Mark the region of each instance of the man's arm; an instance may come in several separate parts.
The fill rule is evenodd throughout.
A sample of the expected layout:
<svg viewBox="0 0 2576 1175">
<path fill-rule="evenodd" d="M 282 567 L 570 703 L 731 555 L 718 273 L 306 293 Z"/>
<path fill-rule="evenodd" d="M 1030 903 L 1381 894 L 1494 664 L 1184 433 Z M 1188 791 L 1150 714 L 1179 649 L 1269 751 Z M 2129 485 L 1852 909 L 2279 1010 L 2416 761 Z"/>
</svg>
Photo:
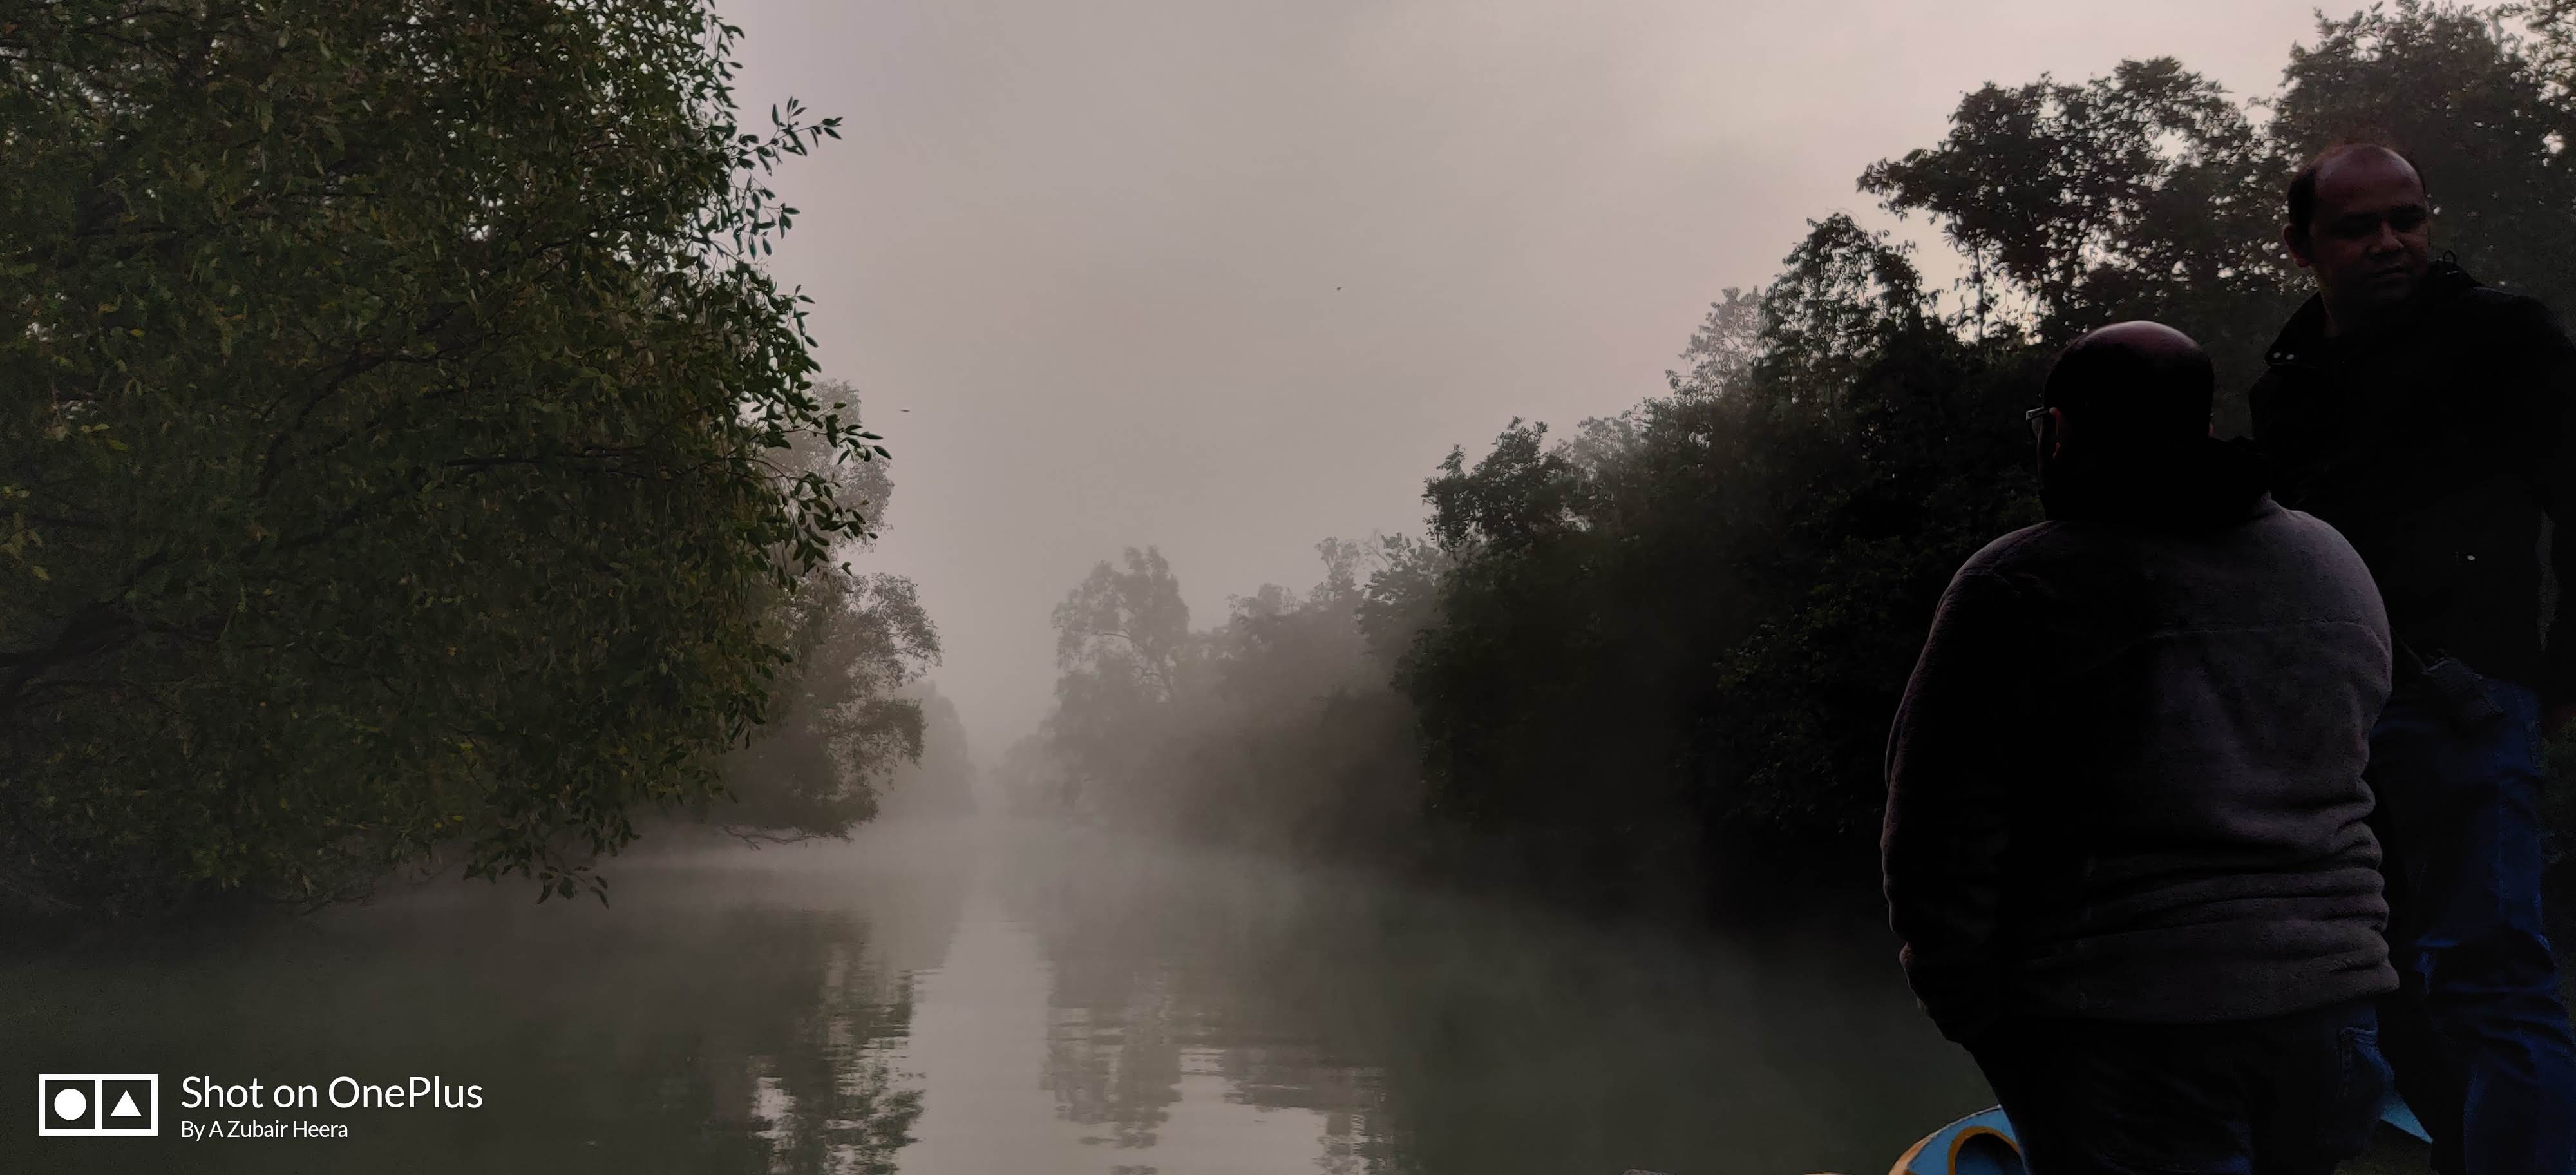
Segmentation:
<svg viewBox="0 0 2576 1175">
<path fill-rule="evenodd" d="M 2548 627 L 2540 686 L 2549 717 L 2544 734 L 2554 732 L 2576 717 L 2576 622 L 2576 548 L 2576 492 L 2576 346 L 2558 321 L 2537 303 L 2526 303 L 2531 322 L 2521 324 L 2513 379 L 2523 383 L 2539 425 L 2557 438 L 2540 473 L 2543 507 L 2551 520 L 2550 561 L 2558 589 Z"/>
<path fill-rule="evenodd" d="M 1944 595 L 1891 730 L 1886 766 L 1888 797 L 1882 836 L 1883 883 L 1892 927 L 1904 944 L 1902 956 L 1909 984 L 1946 1037 L 1965 1042 L 1989 1027 L 1998 1015 L 2001 857 L 2009 840 L 2009 810 L 2034 732 L 2027 724 L 2020 676 L 2031 671 L 2021 635 L 2029 618 L 2018 614 L 2015 594 L 2005 582 L 1979 570 L 1962 570 Z"/>
</svg>

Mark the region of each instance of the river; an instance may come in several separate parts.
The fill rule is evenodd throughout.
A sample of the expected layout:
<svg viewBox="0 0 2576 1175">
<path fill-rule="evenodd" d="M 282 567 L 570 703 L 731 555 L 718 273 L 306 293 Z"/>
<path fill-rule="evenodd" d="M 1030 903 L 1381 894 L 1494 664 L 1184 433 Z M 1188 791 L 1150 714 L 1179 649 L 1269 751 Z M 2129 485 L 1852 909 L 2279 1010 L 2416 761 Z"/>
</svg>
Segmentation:
<svg viewBox="0 0 2576 1175">
<path fill-rule="evenodd" d="M 116 940 L 0 962 L 9 1000 L 0 1038 L 23 1084 L 39 1072 L 157 1073 L 158 1138 L 36 1138 L 22 1107 L 0 1139 L 0 1170 L 56 1172 L 900 1172 L 904 1175 L 1307 1175 L 1615 1175 L 1632 1167 L 1689 1175 L 1875 1174 L 1919 1134 L 1986 1101 L 1973 1065 L 1929 1030 L 1903 988 L 1884 934 L 1866 925 L 1748 938 L 1603 923 L 1540 904 L 1419 892 L 1353 873 L 1124 841 L 1094 832 L 966 825 L 875 829 L 851 843 L 695 852 L 612 864 L 612 902 L 529 902 L 520 890 L 451 883 L 209 942 Z M 407 1088 L 414 1076 L 436 1084 L 425 1105 L 334 1107 L 363 1086 Z M 190 1077 L 235 1090 L 262 1081 L 260 1108 L 188 1108 Z M 250 1132 L 312 1124 L 347 1137 L 182 1137 L 237 1122 Z M 279 1086 L 319 1095 L 315 1109 L 276 1109 Z"/>
</svg>

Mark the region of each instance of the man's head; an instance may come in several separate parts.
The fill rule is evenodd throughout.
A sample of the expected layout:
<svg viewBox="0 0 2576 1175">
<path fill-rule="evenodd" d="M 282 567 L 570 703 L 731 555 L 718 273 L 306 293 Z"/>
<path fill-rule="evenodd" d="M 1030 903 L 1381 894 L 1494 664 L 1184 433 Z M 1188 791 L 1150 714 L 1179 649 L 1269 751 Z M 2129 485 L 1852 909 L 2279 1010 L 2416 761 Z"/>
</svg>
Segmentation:
<svg viewBox="0 0 2576 1175">
<path fill-rule="evenodd" d="M 2047 377 L 2035 431 L 2042 474 L 2070 454 L 2089 460 L 2152 459 L 2179 452 L 2210 435 L 2215 378 L 2211 360 L 2193 340 L 2175 329 L 2150 321 L 2132 321 L 2107 325 L 2083 335 L 2060 352 Z"/>
<path fill-rule="evenodd" d="M 2287 192 L 2287 217 L 2281 237 L 2297 264 L 2313 271 L 2333 332 L 2366 325 L 2414 294 L 2430 267 L 2429 204 L 2423 181 L 2411 163 L 2394 149 L 2375 143 L 2347 143 L 2322 151 L 2296 173 Z"/>
</svg>

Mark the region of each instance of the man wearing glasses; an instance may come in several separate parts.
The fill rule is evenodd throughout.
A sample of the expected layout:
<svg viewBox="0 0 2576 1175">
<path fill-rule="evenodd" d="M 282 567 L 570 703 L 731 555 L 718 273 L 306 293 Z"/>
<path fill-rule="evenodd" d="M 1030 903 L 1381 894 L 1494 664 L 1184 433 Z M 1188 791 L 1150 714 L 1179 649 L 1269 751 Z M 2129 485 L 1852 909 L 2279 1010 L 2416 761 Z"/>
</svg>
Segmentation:
<svg viewBox="0 0 2576 1175">
<path fill-rule="evenodd" d="M 1908 980 L 1943 1033 L 1968 1047 L 2012 1120 L 2032 1175 L 2084 1172 L 2327 1172 L 2366 1143 L 2387 1078 L 2372 1043 L 2374 1000 L 2397 986 L 2381 933 L 2387 915 L 2364 775 L 2370 726 L 2390 692 L 2391 642 L 2379 595 L 2361 558 L 2331 526 L 2273 502 L 2249 447 L 2210 438 L 2213 370 L 2198 346 L 2168 327 L 2136 321 L 2097 329 L 2060 354 L 2031 421 L 2048 520 L 1993 541 L 1959 569 L 1940 603 L 1890 736 L 1882 868 Z"/>
<path fill-rule="evenodd" d="M 2575 502 L 2576 347 L 2540 303 L 2483 286 L 2456 266 L 2431 259 L 2426 187 L 2412 164 L 2387 146 L 2348 143 L 2319 154 L 2290 183 L 2282 240 L 2317 287 L 2268 352 L 2269 368 L 2251 391 L 2254 435 L 2271 463 L 2278 500 L 2333 524 L 2350 539 L 2374 573 L 2398 642 L 2396 691 L 2373 733 L 2371 771 L 2394 917 L 2389 937 L 2402 989 L 2383 1008 L 2383 1044 L 2402 1091 L 2435 1140 L 2434 1168 L 2446 1175 L 2563 1174 L 2576 1169 L 2576 1052 L 2540 912 L 2544 845 L 2537 811 L 2542 737 L 2566 722 L 2576 685 L 2576 541 L 2562 507 Z M 2542 639 L 2540 541 L 2545 515 L 2562 523 L 2551 550 L 2559 587 L 2546 647 Z"/>
</svg>

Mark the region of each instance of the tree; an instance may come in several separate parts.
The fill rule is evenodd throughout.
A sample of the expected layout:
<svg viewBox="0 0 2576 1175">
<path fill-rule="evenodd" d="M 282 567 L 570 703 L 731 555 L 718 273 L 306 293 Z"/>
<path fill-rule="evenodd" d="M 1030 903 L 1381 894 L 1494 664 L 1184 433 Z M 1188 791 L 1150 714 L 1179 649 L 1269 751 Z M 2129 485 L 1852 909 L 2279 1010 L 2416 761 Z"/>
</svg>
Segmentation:
<svg viewBox="0 0 2576 1175">
<path fill-rule="evenodd" d="M 2325 146 L 2359 136 L 2390 140 L 2417 160 L 2436 204 L 2438 241 L 2479 277 L 2565 305 L 2576 296 L 2576 238 L 2565 210 L 2576 205 L 2576 169 L 2564 150 L 2576 113 L 2567 85 L 2567 13 L 2563 3 L 2526 6 L 2530 36 L 2512 35 L 2497 13 L 2413 0 L 2320 21 L 2315 45 L 2294 48 L 2269 119 L 2258 124 L 2245 105 L 2170 59 L 2124 62 L 2109 76 L 2070 86 L 2047 78 L 2012 89 L 1989 84 L 1961 101 L 1944 142 L 1870 167 L 1860 183 L 1895 213 L 1927 212 L 1968 260 L 1980 302 L 2017 308 L 2040 342 L 2055 345 L 2096 324 L 2135 317 L 2167 322 L 2200 340 L 2220 367 L 2222 432 L 2245 428 L 2242 391 L 2259 372 L 2263 350 L 2307 285 L 2277 240 L 2287 179 L 2299 162 Z"/>
<path fill-rule="evenodd" d="M 832 558 L 812 564 L 791 586 L 769 589 L 761 615 L 763 635 L 789 658 L 770 682 L 771 703 L 745 744 L 722 762 L 723 792 L 692 805 L 696 817 L 752 841 L 844 836 L 879 812 L 879 801 L 901 771 L 924 756 L 927 718 L 916 688 L 940 655 L 939 638 L 911 580 L 891 575 L 856 573 L 846 559 L 864 556 L 887 521 L 894 489 L 886 461 L 853 461 L 814 432 L 798 432 L 777 459 L 784 484 L 814 480 L 840 501 L 867 510 L 872 531 L 836 544 Z M 858 394 L 846 383 L 828 382 L 817 389 L 857 414 Z"/>
<path fill-rule="evenodd" d="M 1711 307 L 1700 328 L 1696 330 L 1679 358 L 1688 366 L 1688 373 L 1667 370 L 1666 379 L 1675 395 L 1717 395 L 1744 387 L 1761 356 L 1760 335 L 1763 300 L 1758 292 L 1729 286 Z"/>
<path fill-rule="evenodd" d="M 1067 806 L 1080 809 L 1153 807 L 1138 789 L 1155 774 L 1144 767 L 1181 697 L 1194 653 L 1188 610 L 1166 559 L 1156 547 L 1125 549 L 1121 568 L 1103 559 L 1054 611 L 1051 621 L 1058 634 L 1057 708 L 1048 721 L 1050 744 L 1064 765 Z"/>
<path fill-rule="evenodd" d="M 938 639 L 910 580 L 888 575 L 859 575 L 834 567 L 819 571 L 770 614 L 791 660 L 772 686 L 777 702 L 745 746 L 723 761 L 724 793 L 698 802 L 696 815 L 742 837 L 762 840 L 842 835 L 878 814 L 879 800 L 905 766 L 925 754 L 926 721 L 922 701 L 906 692 L 939 656 Z"/>
<path fill-rule="evenodd" d="M 2566 152 L 2569 131 L 2576 126 L 2576 97 L 2568 94 L 2567 7 L 2540 5 L 2534 43 L 2513 35 L 2498 13 L 2416 0 L 2399 0 L 2391 7 L 2374 7 L 2341 20 L 2320 20 L 2317 43 L 2293 50 L 2270 131 L 2285 155 L 2303 155 L 2331 142 L 2360 134 L 2382 135 L 2416 160 L 2434 203 L 2436 243 L 2482 279 L 2538 296 L 2565 314 L 2576 303 L 2576 163 Z"/>
<path fill-rule="evenodd" d="M 17 318 L 0 345 L 0 883 L 17 904 L 159 913 L 217 891 L 312 903 L 356 893 L 384 871 L 453 851 L 476 876 L 520 874 L 568 895 L 635 832 L 631 813 L 714 795 L 714 760 L 763 718 L 785 649 L 764 625 L 764 612 L 865 521 L 819 474 L 783 472 L 775 458 L 798 432 L 851 460 L 883 452 L 813 388 L 801 296 L 777 288 L 756 264 L 793 219 L 761 177 L 835 128 L 788 103 L 761 133 L 738 124 L 730 50 L 739 34 L 698 0 L 573 4 L 512 0 L 151 4 L 67 0 L 14 9 L 0 30 L 0 302 Z"/>
<path fill-rule="evenodd" d="M 1143 550 L 1126 549 L 1123 570 L 1103 560 L 1054 612 L 1053 622 L 1058 634 L 1058 664 L 1067 671 L 1132 674 L 1139 686 L 1157 701 L 1169 702 L 1175 695 L 1187 650 L 1189 613 L 1165 558 L 1151 545 Z"/>
<path fill-rule="evenodd" d="M 1896 213 L 1928 212 L 1970 264 L 1971 327 L 2024 329 L 2042 344 L 2059 345 L 2096 324 L 2126 318 L 2153 318 L 2191 334 L 2209 348 L 2229 389 L 2250 381 L 2279 322 L 2296 299 L 2293 270 L 2276 240 L 2285 154 L 2220 87 L 2166 58 L 2124 62 L 2109 76 L 2070 86 L 2047 78 L 2018 87 L 1985 86 L 1962 100 L 1943 143 L 1866 169 L 1860 185 Z M 2221 411 L 2227 424 L 2242 427 L 2242 405 L 2232 395 Z"/>
<path fill-rule="evenodd" d="M 906 698 L 917 705 L 924 721 L 921 753 L 913 760 L 898 765 L 887 784 L 882 811 L 887 818 L 953 819 L 976 813 L 975 770 L 966 740 L 966 732 L 956 705 L 926 679 L 906 691 Z"/>
<path fill-rule="evenodd" d="M 1431 538 L 1442 552 L 1430 609 L 1398 602 L 1421 592 L 1419 576 L 1389 577 L 1383 608 L 1431 617 L 1412 637 L 1394 679 L 1414 709 L 1430 817 L 1498 839 L 1555 892 L 1637 896 L 1641 889 L 1690 891 L 1735 830 L 1762 828 L 1816 835 L 1810 811 L 1843 820 L 1858 745 L 1844 753 L 1851 725 L 1873 705 L 1926 552 L 1955 550 L 1961 532 L 1991 521 L 1984 494 L 1953 491 L 1961 471 L 1997 457 L 1990 439 L 2019 432 L 1999 407 L 1956 386 L 1989 345 L 1963 341 L 1934 309 L 1905 250 L 1841 215 L 1815 222 L 1769 288 L 1717 302 L 1683 356 L 1694 374 L 1673 377 L 1674 393 L 1550 443 L 1540 428 L 1516 422 L 1477 463 L 1454 452 L 1425 486 Z M 1807 615 L 1828 623 L 1783 627 Z"/>
<path fill-rule="evenodd" d="M 1076 787 L 1053 743 L 1052 723 L 1042 723 L 1040 728 L 1013 741 L 992 773 L 996 793 L 1001 797 L 1009 814 L 1021 817 L 1065 817 L 1078 812 Z"/>
<path fill-rule="evenodd" d="M 2242 388 L 2303 288 L 2277 243 L 2283 188 L 2297 162 L 2336 137 L 2374 127 L 2418 149 L 2448 244 L 2481 277 L 2566 300 L 2576 226 L 2565 131 L 2571 124 L 2565 4 L 2524 5 L 2520 34 L 2479 12 L 2410 0 L 2319 25 L 2316 43 L 2295 53 L 2268 120 L 2171 59 L 2128 62 L 2089 82 L 1984 86 L 1958 104 L 1943 142 L 1867 169 L 1859 183 L 1898 214 L 1926 213 L 1969 264 L 1956 307 L 1925 290 L 1908 252 L 1840 215 L 1815 222 L 1771 285 L 1715 303 L 1661 398 L 1552 442 L 1543 426 L 1515 421 L 1480 460 L 1454 451 L 1426 483 L 1430 539 L 1444 557 L 1426 608 L 1421 577 L 1394 580 L 1386 609 L 1430 618 L 1412 637 L 1395 679 L 1414 708 L 1432 817 L 1514 839 L 1539 875 L 1601 885 L 1770 846 L 1839 865 L 1866 851 L 1882 793 L 1878 771 L 1886 724 L 1943 583 L 1973 549 L 2037 515 L 2019 410 L 2031 404 L 2055 346 L 2115 318 L 2154 317 L 2194 333 L 2220 361 L 2222 430 L 2242 426 Z"/>
<path fill-rule="evenodd" d="M 2576 122 L 2569 118 L 2576 108 L 2576 64 L 2576 0 L 2529 0 L 2497 10 L 2499 14 L 2519 19 L 2525 24 L 2533 41 L 2526 53 L 2562 124 L 2556 130 L 2557 149 L 2563 152 L 2576 138 Z"/>
<path fill-rule="evenodd" d="M 1231 599 L 1225 623 L 1193 632 L 1168 566 L 1155 548 L 1124 552 L 1125 571 L 1103 561 L 1056 612 L 1062 654 L 1056 705 L 1037 734 L 1013 746 L 999 773 L 1017 811 L 1092 819 L 1206 840 L 1340 854 L 1383 850 L 1417 824 L 1418 799 L 1405 704 L 1386 685 L 1394 653 L 1373 648 L 1374 632 L 1393 636 L 1415 618 L 1402 610 L 1381 610 L 1372 629 L 1370 586 L 1416 577 L 1423 548 L 1403 540 L 1372 545 L 1326 539 L 1316 547 L 1323 569 L 1320 582 L 1302 594 L 1271 583 Z"/>
<path fill-rule="evenodd" d="M 1790 867 L 1833 878 L 1865 877 L 1883 794 L 1880 761 L 1888 722 L 1947 578 L 1977 547 L 2040 516 L 2023 422 L 2058 345 L 2114 318 L 2153 317 L 2190 331 L 2214 352 L 2222 377 L 2220 428 L 2242 426 L 2242 391 L 2303 286 L 2276 241 L 2287 177 L 2308 153 L 2369 123 L 2418 145 L 2447 244 L 2480 276 L 2568 301 L 2576 218 L 2566 141 L 2576 126 L 2576 11 L 2562 0 L 2535 0 L 2504 15 L 2404 0 L 2342 20 L 2323 20 L 2273 98 L 2243 103 L 2171 59 L 2125 62 L 2099 79 L 1984 86 L 1958 104 L 1942 142 L 1868 168 L 1859 185 L 1901 215 L 1926 214 L 1969 264 L 1959 295 L 1926 289 L 1912 250 L 1842 214 L 1815 220 L 1766 287 L 1724 291 L 1667 375 L 1668 394 L 1565 431 L 1514 418 L 1480 454 L 1454 448 L 1424 482 L 1425 537 L 1325 547 L 1325 582 L 1303 595 L 1271 585 L 1235 600 L 1225 624 L 1193 634 L 1157 560 L 1100 566 L 1058 613 L 1064 674 L 1047 728 L 1008 761 L 1029 796 L 1084 788 L 1090 810 L 1221 837 L 1344 847 L 1375 826 L 1474 847 L 1445 867 L 1490 860 L 1562 897 L 1694 894 L 1734 869 L 1767 892 Z M 1145 599 L 1167 599 L 1151 640 L 1136 640 Z"/>
</svg>

